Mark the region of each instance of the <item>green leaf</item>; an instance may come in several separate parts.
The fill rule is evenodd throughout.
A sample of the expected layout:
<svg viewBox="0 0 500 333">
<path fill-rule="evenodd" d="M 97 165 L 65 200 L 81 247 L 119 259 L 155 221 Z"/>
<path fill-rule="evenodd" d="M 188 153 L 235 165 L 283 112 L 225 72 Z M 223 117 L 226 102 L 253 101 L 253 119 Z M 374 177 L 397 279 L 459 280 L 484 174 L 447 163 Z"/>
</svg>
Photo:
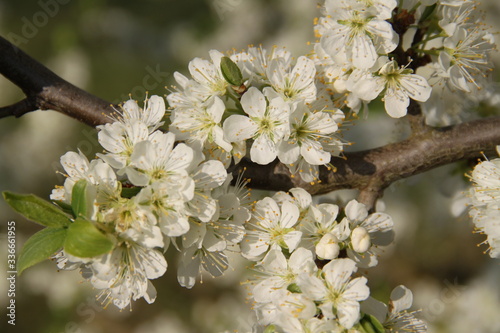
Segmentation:
<svg viewBox="0 0 500 333">
<path fill-rule="evenodd" d="M 91 258 L 108 252 L 112 250 L 114 246 L 114 244 L 107 236 L 97 229 L 95 225 L 89 221 L 85 220 L 81 218 L 77 218 L 74 223 L 71 224 L 68 229 L 68 233 L 64 245 L 64 251 L 72 255 L 83 258 Z"/>
<path fill-rule="evenodd" d="M 57 205 L 57 206 L 61 208 L 62 211 L 69 215 L 73 216 L 73 210 L 70 204 L 68 204 L 60 200 L 53 200 L 52 202 Z"/>
<path fill-rule="evenodd" d="M 71 205 L 75 217 L 88 217 L 88 186 L 86 179 L 79 179 L 74 185 L 72 191 Z"/>
<path fill-rule="evenodd" d="M 424 22 L 428 20 L 428 18 L 432 15 L 434 11 L 437 6 L 437 4 L 432 4 L 434 5 L 428 6 L 426 7 L 419 21 L 419 24 Z"/>
<path fill-rule="evenodd" d="M 301 289 L 300 288 L 296 283 L 291 283 L 293 284 L 288 285 L 287 290 L 293 293 L 301 293 Z"/>
<path fill-rule="evenodd" d="M 17 271 L 19 275 L 26 269 L 44 260 L 48 259 L 57 251 L 62 248 L 66 236 L 67 230 L 66 228 L 58 228 L 48 227 L 32 235 L 25 243 L 20 253 L 17 263 Z"/>
<path fill-rule="evenodd" d="M 6 191 L 2 193 L 5 201 L 16 211 L 24 216 L 28 219 L 35 222 L 48 227 L 59 227 L 68 226 L 71 222 L 70 218 L 63 211 L 53 204 L 50 203 L 37 196 L 30 194 L 26 195 L 13 193 L 13 192 Z"/>
<path fill-rule="evenodd" d="M 221 63 L 220 65 L 222 74 L 226 81 L 232 85 L 238 87 L 242 85 L 243 81 L 242 74 L 238 66 L 228 57 L 222 57 L 221 59 Z"/>
<path fill-rule="evenodd" d="M 368 314 L 365 313 L 361 319 L 360 324 L 365 332 L 368 333 L 385 333 L 385 330 L 383 326 L 377 318 L 372 315 Z"/>
<path fill-rule="evenodd" d="M 122 197 L 125 198 L 131 198 L 138 194 L 140 192 L 141 188 L 142 187 L 122 187 L 121 194 Z"/>
</svg>

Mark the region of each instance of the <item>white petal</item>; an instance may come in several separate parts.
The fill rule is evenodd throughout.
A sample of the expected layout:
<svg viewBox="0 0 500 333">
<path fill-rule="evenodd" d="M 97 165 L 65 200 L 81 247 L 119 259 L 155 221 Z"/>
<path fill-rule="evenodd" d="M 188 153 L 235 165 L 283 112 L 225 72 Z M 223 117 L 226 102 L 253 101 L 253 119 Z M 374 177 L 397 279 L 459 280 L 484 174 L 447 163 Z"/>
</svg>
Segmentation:
<svg viewBox="0 0 500 333">
<path fill-rule="evenodd" d="M 432 89 L 428 83 L 426 79 L 418 75 L 412 74 L 410 75 L 405 75 L 400 81 L 401 86 L 405 89 L 407 95 L 411 98 L 418 101 L 423 102 L 427 101 L 430 96 Z"/>
<path fill-rule="evenodd" d="M 282 202 L 281 213 L 280 226 L 283 228 L 292 228 L 298 221 L 298 220 L 300 213 L 298 207 L 293 203 L 289 201 Z"/>
<path fill-rule="evenodd" d="M 293 273 L 297 274 L 305 272 L 306 273 L 312 273 L 316 271 L 317 267 L 314 262 L 313 255 L 311 251 L 301 247 L 296 249 L 291 255 L 289 259 L 288 264 Z"/>
<path fill-rule="evenodd" d="M 361 203 L 360 203 L 356 200 L 352 200 L 346 205 L 345 210 L 346 215 L 350 221 L 362 221 L 368 216 L 368 212 L 365 205 Z"/>
<path fill-rule="evenodd" d="M 348 329 L 352 328 L 359 319 L 360 315 L 360 305 L 357 301 L 346 299 L 348 300 L 343 300 L 337 304 L 337 314 L 339 321 L 341 325 Z"/>
<path fill-rule="evenodd" d="M 254 117 L 261 118 L 263 117 L 267 108 L 267 104 L 266 100 L 264 96 L 258 89 L 254 87 L 250 87 L 247 92 L 245 92 L 241 98 L 241 104 L 244 110 L 250 117 Z"/>
<path fill-rule="evenodd" d="M 193 149 L 186 145 L 187 144 L 180 143 L 173 149 L 169 157 L 170 157 L 168 161 L 164 166 L 165 170 L 178 172 L 180 170 L 185 170 L 190 164 L 193 158 L 194 154 Z"/>
<path fill-rule="evenodd" d="M 301 240 L 302 236 L 302 232 L 300 231 L 292 231 L 290 232 L 289 232 L 283 236 L 283 240 L 287 246 L 289 251 L 291 252 L 295 250 L 299 244 Z"/>
<path fill-rule="evenodd" d="M 356 265 L 354 261 L 350 259 L 344 258 L 346 259 L 336 259 L 331 261 L 322 268 L 325 274 L 325 278 L 330 284 L 332 289 L 339 291 L 343 289 L 344 284 L 349 280 L 351 276 L 356 270 Z"/>
<path fill-rule="evenodd" d="M 355 67 L 362 68 L 371 68 L 376 61 L 378 57 L 375 47 L 372 40 L 366 35 L 358 35 L 352 39 L 352 53 L 353 63 Z"/>
<path fill-rule="evenodd" d="M 232 115 L 224 121 L 223 127 L 224 135 L 225 139 L 231 142 L 237 142 L 241 141 L 246 140 L 253 137 L 257 131 L 258 127 L 256 123 L 248 117 L 240 115 Z"/>
<path fill-rule="evenodd" d="M 384 97 L 384 103 L 386 112 L 393 118 L 401 118 L 407 114 L 407 109 L 409 105 L 410 101 L 408 96 L 404 92 L 402 89 L 398 89 L 388 88 Z"/>
<path fill-rule="evenodd" d="M 165 102 L 163 98 L 157 95 L 153 95 L 148 99 L 145 112 L 146 119 L 145 120 L 147 125 L 150 126 L 158 124 L 162 119 L 164 115 L 166 110 L 165 106 Z"/>
<path fill-rule="evenodd" d="M 410 308 L 413 302 L 413 296 L 411 291 L 407 287 L 400 285 L 393 290 L 390 297 L 392 306 L 391 313 L 397 313 L 406 310 Z"/>
<path fill-rule="evenodd" d="M 274 275 L 278 275 L 282 274 L 286 271 L 287 267 L 287 260 L 281 250 L 273 250 L 268 251 L 270 252 L 265 256 L 260 265 L 262 266 L 266 273 L 271 273 Z"/>
<path fill-rule="evenodd" d="M 146 277 L 149 279 L 153 279 L 157 278 L 161 276 L 166 272 L 167 268 L 167 263 L 164 256 L 160 251 L 156 250 L 148 250 L 145 256 L 141 256 L 141 260 L 142 268 L 144 269 Z"/>
<path fill-rule="evenodd" d="M 265 279 L 258 283 L 252 290 L 253 296 L 255 301 L 263 303 L 264 302 L 268 302 L 282 298 L 286 292 L 286 289 L 281 288 L 285 285 L 285 281 L 281 277 L 277 276 L 272 276 Z"/>
<path fill-rule="evenodd" d="M 252 161 L 259 164 L 264 165 L 271 163 L 277 156 L 277 149 L 276 145 L 266 134 L 262 134 L 256 138 L 251 148 L 250 152 L 250 156 Z"/>
<path fill-rule="evenodd" d="M 307 163 L 314 165 L 323 165 L 329 163 L 331 158 L 331 154 L 323 149 L 322 145 L 318 141 L 310 140 L 306 140 L 302 145 L 300 150 L 302 155 Z"/>
<path fill-rule="evenodd" d="M 278 149 L 278 157 L 280 161 L 284 164 L 290 164 L 294 163 L 299 159 L 300 153 L 300 148 L 297 143 L 294 143 L 290 141 L 282 141 Z"/>
</svg>

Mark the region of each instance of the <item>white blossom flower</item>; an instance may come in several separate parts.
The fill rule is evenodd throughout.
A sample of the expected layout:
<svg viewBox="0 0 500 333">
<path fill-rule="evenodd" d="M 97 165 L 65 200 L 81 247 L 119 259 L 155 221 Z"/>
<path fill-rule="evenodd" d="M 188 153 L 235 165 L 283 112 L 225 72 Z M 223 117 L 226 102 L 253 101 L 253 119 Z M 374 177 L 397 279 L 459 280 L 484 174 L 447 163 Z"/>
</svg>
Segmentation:
<svg viewBox="0 0 500 333">
<path fill-rule="evenodd" d="M 316 72 L 315 66 L 313 60 L 309 59 L 304 56 L 298 58 L 293 69 L 288 68 L 286 59 L 282 58 L 276 58 L 271 60 L 267 68 L 267 76 L 271 85 L 278 94 L 286 101 L 292 103 L 302 101 L 308 103 L 314 101 L 316 97 L 316 86 L 314 80 Z"/>
<path fill-rule="evenodd" d="M 248 223 L 246 235 L 240 244 L 242 253 L 245 258 L 252 260 L 259 259 L 269 248 L 274 249 L 286 248 L 290 253 L 296 249 L 301 239 L 302 232 L 295 230 L 294 227 L 298 222 L 299 216 L 299 210 L 297 206 L 291 202 L 285 201 L 279 205 L 272 198 L 266 197 L 256 203 L 251 219 Z"/>
<path fill-rule="evenodd" d="M 374 12 L 367 9 L 360 1 L 327 1 L 326 5 L 326 17 L 321 18 L 319 25 L 321 27 L 316 26 L 317 31 L 321 33 L 320 43 L 324 50 L 334 59 L 339 58 L 341 63 L 343 59 L 349 59 L 356 68 L 369 68 L 373 66 L 380 54 L 387 54 L 395 49 L 399 42 L 399 38 L 392 28 L 391 24 L 385 20 L 387 15 L 387 10 L 381 9 L 380 13 L 381 17 L 374 16 Z"/>
<path fill-rule="evenodd" d="M 92 284 L 97 289 L 103 289 L 97 298 L 105 305 L 112 303 L 122 310 L 129 305 L 131 300 L 136 300 L 143 297 L 149 303 L 155 302 L 156 296 L 156 290 L 153 285 L 149 280 L 158 278 L 164 274 L 167 268 L 167 262 L 159 250 L 145 248 L 132 242 L 124 242 L 122 245 L 118 246 L 112 251 L 92 260 L 92 262 L 82 268 L 82 273 Z"/>
<path fill-rule="evenodd" d="M 494 36 L 481 28 L 467 29 L 460 27 L 455 30 L 453 35 L 447 38 L 443 41 L 444 51 L 440 53 L 439 62 L 449 77 L 449 81 L 454 88 L 467 92 L 471 92 L 472 85 L 478 88 L 484 85 L 483 83 L 492 70 L 493 66 L 487 54 L 494 49 Z"/>
<path fill-rule="evenodd" d="M 150 210 L 157 218 L 158 225 L 162 233 L 167 236 L 174 237 L 184 235 L 189 229 L 188 215 L 186 211 L 186 201 L 190 198 L 183 195 L 184 192 L 170 183 L 163 181 L 157 181 L 152 184 L 142 189 L 134 198 L 136 202 L 140 204 L 143 209 Z"/>
<path fill-rule="evenodd" d="M 314 165 L 324 165 L 330 162 L 331 152 L 328 150 L 336 145 L 340 147 L 338 150 L 342 149 L 342 143 L 336 138 L 334 133 L 338 132 L 338 125 L 336 119 L 329 113 L 320 111 L 312 113 L 305 104 L 298 104 L 291 115 L 291 131 L 288 140 L 283 140 L 279 147 L 278 154 L 279 160 L 285 164 L 292 164 L 297 162 L 301 155 L 307 163 Z"/>
<path fill-rule="evenodd" d="M 97 221 L 112 228 L 116 234 L 122 239 L 131 240 L 140 245 L 149 248 L 160 247 L 164 247 L 163 237 L 160 229 L 157 225 L 157 219 L 150 211 L 146 209 L 137 202 L 136 197 L 129 199 L 121 198 L 119 201 L 107 206 L 102 206 L 101 211 L 97 217 Z"/>
<path fill-rule="evenodd" d="M 119 115 L 116 120 L 112 123 L 97 126 L 99 143 L 104 147 L 107 153 L 97 155 L 116 169 L 122 169 L 128 164 L 130 157 L 133 152 L 136 143 L 149 139 L 151 134 L 157 130 L 157 128 L 163 124 L 161 121 L 165 113 L 165 103 L 163 98 L 154 95 L 144 101 L 144 109 L 140 108 L 135 100 L 130 99 L 121 106 L 121 110 L 117 111 Z"/>
<path fill-rule="evenodd" d="M 259 319 L 259 323 L 266 325 L 271 324 L 282 329 L 278 331 L 289 332 L 298 332 L 302 333 L 309 332 L 332 332 L 327 330 L 336 327 L 332 321 L 322 320 L 318 320 L 315 317 L 317 309 L 313 301 L 303 294 L 299 293 L 286 292 L 281 298 L 269 303 L 257 303 L 256 308 Z"/>
<path fill-rule="evenodd" d="M 148 140 L 140 142 L 134 146 L 134 151 L 130 158 L 130 164 L 124 169 L 131 183 L 137 186 L 145 186 L 154 181 L 161 180 L 167 180 L 176 183 L 176 187 L 180 183 L 193 183 L 193 186 L 180 186 L 180 188 L 186 189 L 187 194 L 194 185 L 193 181 L 189 178 L 186 170 L 191 163 L 194 155 L 193 149 L 182 143 L 179 144 L 174 147 L 175 137 L 174 133 L 158 133 L 156 137 L 157 143 Z"/>
<path fill-rule="evenodd" d="M 240 243 L 243 238 L 245 231 L 243 224 L 250 219 L 250 214 L 248 210 L 244 205 L 247 194 L 242 189 L 243 183 L 238 179 L 234 188 L 229 187 L 232 177 L 228 177 L 223 185 L 213 190 L 213 196 L 217 201 L 217 212 L 212 216 L 210 221 L 200 222 L 193 216 L 190 221 L 191 229 L 182 239 L 182 245 L 184 249 L 180 258 L 177 275 L 179 283 L 186 288 L 192 288 L 204 270 L 214 277 L 222 275 L 229 268 L 229 263 L 226 252 L 230 247 Z"/>
<path fill-rule="evenodd" d="M 163 124 L 162 119 L 165 114 L 166 109 L 165 106 L 165 102 L 163 98 L 157 95 L 153 95 L 144 101 L 144 109 L 140 108 L 136 100 L 130 99 L 121 106 L 121 118 L 117 121 L 124 123 L 132 123 L 136 121 L 141 121 L 149 128 L 150 133 L 154 131 Z"/>
<path fill-rule="evenodd" d="M 206 142 L 215 143 L 226 151 L 231 151 L 232 145 L 224 139 L 223 131 L 221 125 L 221 120 L 225 110 L 225 106 L 222 100 L 217 96 L 211 98 L 206 102 L 200 105 L 187 108 L 174 109 L 171 116 L 172 123 L 169 128 L 176 136 L 177 140 L 184 140 L 189 143 L 193 141 L 198 142 L 203 146 Z"/>
<path fill-rule="evenodd" d="M 244 62 L 243 75 L 249 78 L 248 83 L 249 85 L 259 87 L 270 84 L 269 78 L 267 77 L 269 64 L 275 59 L 280 59 L 280 61 L 285 68 L 289 68 L 292 61 L 292 54 L 283 48 L 274 47 L 273 46 L 270 51 L 261 47 L 249 47 Z M 235 61 L 234 57 L 231 58 Z"/>
<path fill-rule="evenodd" d="M 500 258 L 500 164 L 500 159 L 496 159 L 484 161 L 476 166 L 472 172 L 471 177 L 473 185 L 470 191 L 472 206 L 469 213 L 478 232 L 486 234 L 487 237 L 486 242 L 489 246 L 487 251 L 491 258 Z"/>
<path fill-rule="evenodd" d="M 146 124 L 140 120 L 136 120 L 125 123 L 117 122 L 109 124 L 98 126 L 99 131 L 98 136 L 99 142 L 106 151 L 106 154 L 97 153 L 98 156 L 114 168 L 120 170 L 124 168 L 130 161 L 130 157 L 134 151 L 136 144 L 143 141 L 148 140 L 150 133 Z"/>
<path fill-rule="evenodd" d="M 211 194 L 212 190 L 222 185 L 225 181 L 227 177 L 227 172 L 223 165 L 220 161 L 210 160 L 190 168 L 189 173 L 194 182 L 194 194 L 192 199 L 187 204 L 187 212 L 191 215 L 196 217 L 203 222 L 209 222 L 217 211 L 217 205 L 216 201 Z"/>
<path fill-rule="evenodd" d="M 238 142 L 252 138 L 254 140 L 250 152 L 250 156 L 253 162 L 260 164 L 267 164 L 273 161 L 277 157 L 278 147 L 282 140 L 287 138 L 289 134 L 289 107 L 282 98 L 277 97 L 270 100 L 269 105 L 264 95 L 255 87 L 251 87 L 241 98 L 241 105 L 246 114 L 250 117 L 239 115 L 233 115 L 226 119 L 223 125 L 224 134 L 227 140 L 231 142 Z"/>
<path fill-rule="evenodd" d="M 204 91 L 201 93 L 203 101 L 204 101 L 213 96 L 220 96 L 224 95 L 229 84 L 223 77 L 220 67 L 221 60 L 224 55 L 220 52 L 215 50 L 210 50 L 209 53 L 211 61 L 199 58 L 196 58 L 190 61 L 188 68 L 191 75 L 194 80 L 199 83 L 201 87 Z"/>
<path fill-rule="evenodd" d="M 338 318 L 339 323 L 346 328 L 350 329 L 356 324 L 360 317 L 360 306 L 359 302 L 365 300 L 369 295 L 369 289 L 366 285 L 367 280 L 364 276 L 351 279 L 351 275 L 356 271 L 356 263 L 350 259 L 345 259 L 335 259 L 331 261 L 323 267 L 324 280 L 314 276 L 310 276 L 303 274 L 298 277 L 298 284 L 304 294 L 320 303 L 319 307 L 325 317 L 329 319 Z"/>
<path fill-rule="evenodd" d="M 394 236 L 393 229 L 393 219 L 386 213 L 376 212 L 369 215 L 365 205 L 360 203 L 355 200 L 351 200 L 345 207 L 345 219 L 348 223 L 350 231 L 350 246 L 347 250 L 349 257 L 355 261 L 359 267 L 373 267 L 378 263 L 376 255 L 375 248 L 379 246 L 385 246 L 391 243 Z"/>
<path fill-rule="evenodd" d="M 361 307 L 362 311 L 373 315 L 383 326 L 387 330 L 391 332 L 411 332 L 422 333 L 427 332 L 427 327 L 423 321 L 415 317 L 416 311 L 406 311 L 411 307 L 413 300 L 412 292 L 404 286 L 400 285 L 391 292 L 389 306 L 370 297 L 362 303 Z"/>
<path fill-rule="evenodd" d="M 287 294 L 287 287 L 296 282 L 297 276 L 302 273 L 313 274 L 318 270 L 314 262 L 312 252 L 304 248 L 297 248 L 291 255 L 288 261 L 281 250 L 270 250 L 258 265 L 258 272 L 262 274 L 256 282 L 259 282 L 252 288 L 253 297 L 256 301 L 262 303 L 281 300 L 282 297 Z"/>
<path fill-rule="evenodd" d="M 121 184 L 117 181 L 117 177 L 113 169 L 107 164 L 101 160 L 96 159 L 89 162 L 87 158 L 80 152 L 68 152 L 61 157 L 61 163 L 66 173 L 66 178 L 64 183 L 64 187 L 56 187 L 52 192 L 50 199 L 57 200 L 70 204 L 72 196 L 72 190 L 75 183 L 82 179 L 87 180 L 89 188 L 88 191 L 92 191 L 95 193 L 89 195 L 92 202 L 89 202 L 89 214 L 88 218 L 93 218 L 97 211 L 96 206 L 92 203 L 96 201 L 98 205 L 105 206 L 116 201 L 120 198 Z"/>
<path fill-rule="evenodd" d="M 386 112 L 392 117 L 397 118 L 405 116 L 411 99 L 422 102 L 426 101 L 430 96 L 432 89 L 425 79 L 421 76 L 414 74 L 409 70 L 404 67 L 398 68 L 397 64 L 393 59 L 383 65 L 376 75 L 369 73 L 361 76 L 353 86 L 352 91 L 360 97 L 366 100 L 373 100 L 385 89 L 383 100 Z"/>
<path fill-rule="evenodd" d="M 325 14 L 334 14 L 341 10 L 349 10 L 368 11 L 372 14 L 379 19 L 386 20 L 392 18 L 392 11 L 396 8 L 397 4 L 396 0 L 325 0 Z"/>
</svg>

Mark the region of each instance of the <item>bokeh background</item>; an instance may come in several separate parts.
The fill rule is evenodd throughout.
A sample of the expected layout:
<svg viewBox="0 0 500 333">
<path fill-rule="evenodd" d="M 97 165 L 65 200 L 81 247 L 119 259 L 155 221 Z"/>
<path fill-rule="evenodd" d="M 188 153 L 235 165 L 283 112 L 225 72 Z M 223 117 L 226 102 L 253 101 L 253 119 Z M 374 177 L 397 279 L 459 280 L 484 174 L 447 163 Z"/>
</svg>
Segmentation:
<svg viewBox="0 0 500 333">
<path fill-rule="evenodd" d="M 173 84 L 173 71 L 187 72 L 187 64 L 193 57 L 207 57 L 210 49 L 223 51 L 244 49 L 249 45 L 284 46 L 296 56 L 309 52 L 313 40 L 313 19 L 319 15 L 316 1 L 292 0 L 147 0 L 142 2 L 125 0 L 52 0 L 26 1 L 0 0 L 0 34 L 18 44 L 20 48 L 70 82 L 106 100 L 116 103 L 132 97 L 142 102 L 146 93 L 164 95 L 168 93 L 165 87 Z M 387 189 L 381 206 L 394 218 L 396 225 L 396 242 L 385 251 L 378 267 L 369 271 L 372 294 L 385 302 L 392 289 L 402 283 L 414 291 L 415 309 L 421 309 L 421 317 L 429 323 L 431 332 L 500 332 L 499 262 L 483 254 L 484 246 L 476 246 L 485 238 L 472 232 L 472 225 L 464 211 L 465 205 L 459 194 L 469 186 L 464 174 L 470 163 L 444 167 L 399 182 Z M 159 294 L 156 303 L 149 305 L 141 299 L 133 304 L 132 311 L 100 308 L 95 301 L 96 292 L 75 272 L 58 272 L 54 264 L 48 261 L 31 268 L 16 280 L 16 326 L 8 325 L 5 313 L 8 300 L 6 277 L 7 221 L 15 221 L 18 252 L 26 239 L 40 228 L 25 220 L 0 201 L 0 331 L 53 333 L 68 332 L 180 333 L 247 332 L 251 324 L 251 305 L 245 302 L 245 290 L 240 286 L 247 263 L 234 258 L 233 267 L 224 278 L 206 278 L 189 291 L 176 284 L 175 249 L 167 251 L 169 266 L 166 275 L 154 282 Z M 53 111 L 38 111 L 19 118 L 0 119 L 0 189 L 35 194 L 47 198 L 54 186 L 65 179 L 59 174 L 59 159 L 66 151 L 79 149 L 91 159 L 98 150 L 95 130 Z M 367 119 L 362 119 L 346 132 L 346 137 L 355 143 L 350 150 L 371 148 L 401 139 L 407 133 L 404 121 L 389 120 L 383 113 L 372 110 Z M 22 91 L 0 76 L 0 105 L 7 105 L 23 98 Z M 492 26 L 500 14 L 500 6 L 496 0 L 482 2 Z M 356 196 L 354 191 L 339 191 L 321 199 L 344 201 Z"/>
</svg>

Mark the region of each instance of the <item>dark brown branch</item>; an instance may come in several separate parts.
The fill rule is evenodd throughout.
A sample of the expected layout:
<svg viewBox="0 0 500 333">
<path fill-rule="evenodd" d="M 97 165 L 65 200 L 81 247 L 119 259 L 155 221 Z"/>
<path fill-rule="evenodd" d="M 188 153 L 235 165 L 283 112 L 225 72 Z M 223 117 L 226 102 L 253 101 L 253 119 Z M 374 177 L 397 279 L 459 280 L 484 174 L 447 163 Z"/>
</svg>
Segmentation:
<svg viewBox="0 0 500 333">
<path fill-rule="evenodd" d="M 45 110 L 49 109 L 58 111 L 92 126 L 110 122 L 109 115 L 115 111 L 109 103 L 75 86 L 61 78 L 2 37 L 0 37 L 0 73 L 16 85 L 21 88 L 27 98 L 17 103 L 0 109 L 0 117 L 13 116 L 18 117 L 26 113 L 40 109 Z"/>
<path fill-rule="evenodd" d="M 266 166 L 257 166 L 246 160 L 241 163 L 237 169 L 246 168 L 245 175 L 252 180 L 249 186 L 267 190 L 287 190 L 293 187 L 301 187 L 313 194 L 321 194 L 340 189 L 360 189 L 360 196 L 359 200 L 372 207 L 385 188 L 396 181 L 447 164 L 462 160 L 480 157 L 482 152 L 492 153 L 500 142 L 500 117 L 496 117 L 464 123 L 450 127 L 438 128 L 428 127 L 426 131 L 420 132 L 403 141 L 374 149 L 357 152 L 346 153 L 344 157 L 333 157 L 331 162 L 337 169 L 336 173 L 324 167 L 320 169 L 320 182 L 313 185 L 302 181 L 299 176 L 292 178 L 286 168 L 277 163 Z"/>
<path fill-rule="evenodd" d="M 37 109 L 35 101 L 31 99 L 26 98 L 26 99 L 20 101 L 14 104 L 5 107 L 1 107 L 0 110 L 0 118 L 11 116 L 19 117 L 26 113 L 30 112 Z"/>
</svg>

